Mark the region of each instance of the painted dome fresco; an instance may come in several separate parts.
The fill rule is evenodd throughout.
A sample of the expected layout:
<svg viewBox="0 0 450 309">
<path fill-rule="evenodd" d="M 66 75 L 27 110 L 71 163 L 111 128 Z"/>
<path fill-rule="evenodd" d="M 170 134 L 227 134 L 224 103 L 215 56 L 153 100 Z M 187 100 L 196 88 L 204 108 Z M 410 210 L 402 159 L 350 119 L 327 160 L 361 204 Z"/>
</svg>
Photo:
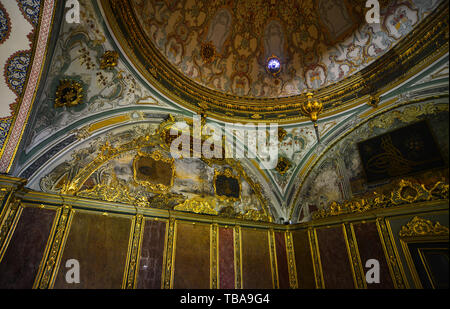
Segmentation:
<svg viewBox="0 0 450 309">
<path fill-rule="evenodd" d="M 221 113 L 240 118 L 238 111 L 251 111 L 247 116 L 257 114 L 255 119 L 265 118 L 256 109 L 272 105 L 274 109 L 287 107 L 286 112 L 278 111 L 285 118 L 289 118 L 288 107 L 299 110 L 293 103 L 298 100 L 307 89 L 325 89 L 325 110 L 335 106 L 327 101 L 332 93 L 338 92 L 333 86 L 356 75 L 384 55 L 406 36 L 439 4 L 439 0 L 426 1 L 420 0 L 380 0 L 380 23 L 367 23 L 366 16 L 370 8 L 366 8 L 366 1 L 356 0 L 324 0 L 312 1 L 290 0 L 264 0 L 244 1 L 222 0 L 150 0 L 135 0 L 123 1 L 101 0 L 114 34 L 130 58 L 148 80 L 159 83 L 171 96 L 176 95 L 183 105 L 194 105 L 194 110 L 200 110 L 203 101 L 212 112 L 221 104 Z M 270 70 L 269 63 L 275 66 Z"/>
</svg>

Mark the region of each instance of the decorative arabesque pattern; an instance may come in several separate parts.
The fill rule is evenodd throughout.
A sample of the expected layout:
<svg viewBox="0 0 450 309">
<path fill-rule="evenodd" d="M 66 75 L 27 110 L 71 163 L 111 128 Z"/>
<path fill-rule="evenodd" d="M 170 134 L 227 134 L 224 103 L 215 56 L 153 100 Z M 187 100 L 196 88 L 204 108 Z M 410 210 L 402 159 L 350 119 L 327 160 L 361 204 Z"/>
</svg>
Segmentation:
<svg viewBox="0 0 450 309">
<path fill-rule="evenodd" d="M 20 9 L 25 18 L 35 27 L 38 25 L 39 20 L 40 4 L 40 0 L 17 0 Z"/>
<path fill-rule="evenodd" d="M 8 39 L 11 32 L 11 22 L 8 14 L 1 2 L 0 4 L 0 44 L 2 44 Z"/>
<path fill-rule="evenodd" d="M 12 91 L 18 96 L 21 96 L 26 79 L 28 67 L 30 63 L 30 51 L 18 51 L 10 57 L 5 66 L 5 79 L 7 84 Z"/>
</svg>

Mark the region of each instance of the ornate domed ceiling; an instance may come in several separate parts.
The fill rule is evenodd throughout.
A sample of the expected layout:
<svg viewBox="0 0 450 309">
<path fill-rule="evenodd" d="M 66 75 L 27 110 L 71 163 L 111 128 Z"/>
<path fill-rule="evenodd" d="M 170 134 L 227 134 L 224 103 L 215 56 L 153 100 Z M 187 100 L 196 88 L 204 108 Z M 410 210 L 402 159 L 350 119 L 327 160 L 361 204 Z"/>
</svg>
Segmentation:
<svg viewBox="0 0 450 309">
<path fill-rule="evenodd" d="M 403 40 L 415 27 L 440 1 L 411 0 L 407 1 L 380 1 L 381 11 L 380 24 L 367 24 L 365 17 L 368 10 L 365 6 L 365 1 L 354 0 L 286 1 L 263 0 L 249 1 L 216 0 L 210 1 L 155 1 L 131 0 L 125 1 L 101 0 L 107 20 L 117 41 L 132 62 L 144 76 L 164 94 L 174 101 L 195 111 L 207 109 L 211 116 L 228 120 L 299 121 L 299 105 L 305 98 L 303 94 L 306 89 L 314 89 L 324 104 L 324 112 L 339 109 L 353 99 L 369 95 L 390 82 L 389 77 L 393 72 L 386 72 L 386 62 L 380 60 L 401 41 L 416 43 L 411 40 Z M 266 69 L 267 61 L 273 56 L 280 60 L 280 73 L 274 74 Z"/>
<path fill-rule="evenodd" d="M 276 1 L 259 0 L 255 1 L 151 1 L 133 0 L 132 3 L 135 14 L 145 34 L 164 56 L 187 77 L 208 88 L 235 95 L 257 97 L 279 97 L 297 95 L 306 87 L 315 88 L 343 77 L 356 69 L 358 64 L 353 68 L 340 73 L 333 67 L 330 72 L 333 76 L 327 80 L 325 72 L 336 61 L 329 48 L 349 37 L 362 24 L 363 8 L 360 1 L 353 0 L 343 1 L 294 1 L 290 0 Z M 281 64 L 281 72 L 275 77 L 265 70 L 266 60 L 272 55 L 279 57 Z M 369 52 L 373 58 L 378 52 L 372 49 Z"/>
</svg>

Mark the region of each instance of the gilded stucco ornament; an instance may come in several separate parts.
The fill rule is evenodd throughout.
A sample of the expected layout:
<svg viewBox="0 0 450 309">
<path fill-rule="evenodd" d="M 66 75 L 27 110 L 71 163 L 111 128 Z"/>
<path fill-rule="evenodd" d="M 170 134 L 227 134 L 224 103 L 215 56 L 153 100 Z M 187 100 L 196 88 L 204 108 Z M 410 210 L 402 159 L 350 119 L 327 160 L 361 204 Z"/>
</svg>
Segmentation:
<svg viewBox="0 0 450 309">
<path fill-rule="evenodd" d="M 292 165 L 290 161 L 284 157 L 279 157 L 278 162 L 276 168 L 277 171 L 282 175 L 283 175 L 290 169 Z"/>
<path fill-rule="evenodd" d="M 173 158 L 169 158 L 165 134 L 175 122 L 185 118 L 169 116 L 166 121 L 162 122 L 159 126 L 149 130 L 137 126 L 124 135 L 114 135 L 108 138 L 108 142 L 100 140 L 88 148 L 73 154 L 72 160 L 63 164 L 63 170 L 56 169 L 41 180 L 41 187 L 48 191 L 105 201 L 115 202 L 147 208 L 172 209 L 191 212 L 212 214 L 219 215 L 221 209 L 228 206 L 235 207 L 242 204 L 242 218 L 248 220 L 264 218 L 268 222 L 272 222 L 267 200 L 262 191 L 261 186 L 249 177 L 239 161 L 231 159 L 224 159 L 220 160 L 200 158 L 198 164 L 212 169 L 211 174 L 211 180 L 214 176 L 214 170 L 220 170 L 222 174 L 230 176 L 231 180 L 238 182 L 238 186 L 233 183 L 231 196 L 214 196 L 211 183 L 211 191 L 203 195 L 196 192 L 189 192 L 181 194 L 171 192 L 175 179 L 175 163 Z M 240 181 L 245 181 L 247 185 L 244 193 Z M 119 161 L 122 166 L 117 171 L 114 167 Z M 127 173 L 123 175 L 122 168 L 125 164 Z M 46 182 L 51 185 L 42 187 Z M 182 167 L 179 171 L 184 172 Z"/>
<path fill-rule="evenodd" d="M 83 97 L 83 87 L 79 82 L 72 80 L 65 79 L 60 81 L 59 85 L 56 91 L 55 97 L 55 101 L 54 105 L 57 109 L 57 107 L 71 107 L 76 106 L 82 103 Z"/>
<path fill-rule="evenodd" d="M 281 142 L 285 139 L 287 135 L 287 131 L 283 128 L 281 126 L 278 130 L 278 141 Z"/>
<path fill-rule="evenodd" d="M 419 184 L 409 180 L 401 179 L 398 183 L 395 189 L 388 193 L 380 193 L 374 192 L 372 196 L 365 198 L 341 202 L 332 202 L 327 209 L 322 209 L 313 213 L 312 214 L 312 219 L 319 219 L 334 216 L 355 213 L 361 213 L 372 210 L 392 207 L 410 204 L 427 201 L 442 200 L 448 200 L 449 184 L 443 181 L 439 181 L 428 188 L 423 184 Z"/>
<path fill-rule="evenodd" d="M 204 198 L 192 198 L 194 199 L 189 199 L 182 203 L 174 207 L 174 210 L 190 212 L 201 214 L 218 215 L 218 213 L 215 209 L 215 201 L 206 199 Z"/>
<path fill-rule="evenodd" d="M 402 226 L 401 230 L 398 235 L 403 238 L 406 237 L 411 237 L 432 236 L 449 236 L 449 231 L 448 227 L 442 226 L 439 222 L 433 223 L 432 221 L 428 220 L 415 216 L 406 226 Z"/>
<path fill-rule="evenodd" d="M 119 56 L 118 52 L 114 51 L 106 51 L 103 55 L 100 61 L 100 69 L 104 70 L 106 69 L 110 69 L 116 67 L 118 64 L 118 60 Z"/>
<path fill-rule="evenodd" d="M 370 95 L 367 104 L 372 107 L 375 108 L 377 108 L 380 101 L 380 98 L 378 96 L 372 95 Z"/>
</svg>

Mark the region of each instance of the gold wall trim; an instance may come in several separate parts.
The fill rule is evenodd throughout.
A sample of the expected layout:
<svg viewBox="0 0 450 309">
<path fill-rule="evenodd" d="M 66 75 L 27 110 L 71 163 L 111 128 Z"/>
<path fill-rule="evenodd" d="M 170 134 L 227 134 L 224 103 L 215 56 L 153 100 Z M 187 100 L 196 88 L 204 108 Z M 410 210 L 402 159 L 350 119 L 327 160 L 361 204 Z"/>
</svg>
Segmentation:
<svg viewBox="0 0 450 309">
<path fill-rule="evenodd" d="M 97 122 L 89 125 L 86 129 L 88 133 L 91 133 L 101 129 L 105 127 L 120 123 L 127 121 L 131 119 L 129 114 L 123 114 L 125 115 L 121 115 L 106 119 Z"/>
<path fill-rule="evenodd" d="M 219 269 L 218 265 L 219 257 L 219 251 L 218 247 L 219 243 L 218 232 L 218 223 L 214 223 L 210 225 L 210 288 L 213 289 L 218 289 L 219 287 Z"/>
<path fill-rule="evenodd" d="M 276 248 L 274 230 L 269 228 L 268 233 L 268 241 L 269 247 L 271 268 L 272 280 L 272 285 L 274 289 L 279 289 L 279 279 L 278 270 L 277 259 Z"/>
<path fill-rule="evenodd" d="M 70 205 L 63 205 L 58 211 L 56 217 L 55 224 L 52 228 L 52 232 L 49 238 L 50 249 L 43 258 L 43 268 L 42 270 L 35 279 L 34 288 L 45 289 L 52 288 L 59 268 L 60 260 L 61 260 L 65 242 L 69 232 L 74 213 L 75 212 Z"/>
<path fill-rule="evenodd" d="M 8 199 L 7 204 L 5 204 L 4 209 L 2 221 L 0 221 L 0 264 L 2 260 L 18 222 L 23 210 L 20 199 L 13 197 L 10 199 L 11 195 Z"/>
<path fill-rule="evenodd" d="M 141 248 L 144 227 L 145 225 L 145 220 L 143 220 L 143 215 L 139 214 L 134 216 L 132 222 L 132 227 L 130 230 L 130 236 L 128 249 L 126 263 L 124 271 L 123 281 L 122 288 L 129 289 L 133 289 L 136 287 L 136 283 L 139 270 L 138 266 L 139 264 L 139 259 Z"/>
<path fill-rule="evenodd" d="M 98 207 L 96 201 L 71 198 L 64 198 L 65 204 L 55 204 L 62 201 L 62 196 L 43 194 L 31 194 L 26 190 L 13 192 L 8 198 L 10 202 L 5 207 L 5 212 L 1 227 L 3 232 L 1 240 L 2 257 L 9 244 L 24 208 L 40 208 L 55 211 L 52 225 L 38 269 L 33 288 L 52 288 L 58 274 L 62 257 L 75 212 L 82 211 L 107 215 L 119 214 L 130 219 L 131 227 L 129 236 L 126 262 L 122 284 L 122 288 L 136 288 L 142 239 L 146 220 L 162 220 L 166 223 L 162 271 L 161 276 L 161 288 L 173 288 L 174 264 L 176 252 L 177 224 L 182 221 L 210 226 L 210 288 L 220 288 L 219 255 L 219 224 L 233 229 L 235 288 L 243 290 L 242 237 L 242 228 L 254 228 L 267 233 L 269 248 L 273 288 L 279 288 L 278 259 L 274 232 L 284 233 L 287 257 L 290 288 L 298 288 L 297 267 L 295 257 L 293 231 L 304 230 L 308 233 L 309 248 L 312 260 L 316 288 L 326 288 L 322 266 L 317 232 L 318 228 L 335 226 L 343 228 L 355 288 L 366 288 L 364 271 L 353 224 L 369 220 L 376 222 L 378 234 L 393 283 L 395 288 L 405 289 L 413 285 L 419 287 L 417 281 L 409 281 L 405 273 L 409 268 L 413 277 L 414 270 L 407 260 L 407 254 L 400 255 L 405 249 L 400 241 L 448 238 L 448 228 L 420 217 L 433 212 L 448 213 L 448 200 L 430 201 L 405 205 L 392 209 L 378 209 L 372 212 L 360 213 L 331 217 L 306 223 L 286 226 L 269 223 L 254 223 L 194 214 L 182 214 L 170 211 L 141 212 L 142 208 L 126 207 L 120 208 L 114 203 L 99 203 L 111 207 Z M 400 217 L 409 218 L 403 229 L 404 234 L 399 241 L 394 237 L 389 221 Z"/>
<path fill-rule="evenodd" d="M 386 222 L 385 218 L 377 218 L 376 222 L 377 228 L 382 245 L 386 258 L 387 263 L 389 268 L 394 285 L 396 289 L 401 289 L 410 288 L 404 272 L 395 244 L 390 232 L 390 228 Z"/>
<path fill-rule="evenodd" d="M 164 289 L 173 289 L 174 262 L 175 255 L 176 233 L 177 232 L 176 225 L 176 220 L 172 216 L 169 220 L 168 229 L 167 239 L 165 251 L 166 253 L 163 272 L 164 274 Z"/>
<path fill-rule="evenodd" d="M 308 235 L 311 252 L 312 259 L 314 271 L 316 286 L 317 289 L 325 289 L 325 284 L 323 276 L 322 267 L 321 263 L 319 247 L 318 243 L 316 230 L 312 228 L 308 228 Z"/>
<path fill-rule="evenodd" d="M 286 231 L 284 232 L 285 240 L 287 257 L 289 276 L 290 288 L 293 289 L 298 289 L 298 280 L 297 273 L 295 256 L 295 252 L 293 244 L 293 237 L 291 232 L 290 231 Z"/>
<path fill-rule="evenodd" d="M 234 255 L 235 277 L 235 288 L 238 289 L 243 289 L 242 267 L 242 252 L 241 250 L 242 246 L 241 227 L 237 225 L 234 228 L 234 234 L 233 232 L 234 240 Z"/>
<path fill-rule="evenodd" d="M 356 240 L 352 224 L 343 224 L 342 225 L 344 237 L 347 249 L 350 264 L 354 281 L 355 288 L 360 289 L 367 289 L 367 285 L 365 280 L 365 276 Z"/>
</svg>

